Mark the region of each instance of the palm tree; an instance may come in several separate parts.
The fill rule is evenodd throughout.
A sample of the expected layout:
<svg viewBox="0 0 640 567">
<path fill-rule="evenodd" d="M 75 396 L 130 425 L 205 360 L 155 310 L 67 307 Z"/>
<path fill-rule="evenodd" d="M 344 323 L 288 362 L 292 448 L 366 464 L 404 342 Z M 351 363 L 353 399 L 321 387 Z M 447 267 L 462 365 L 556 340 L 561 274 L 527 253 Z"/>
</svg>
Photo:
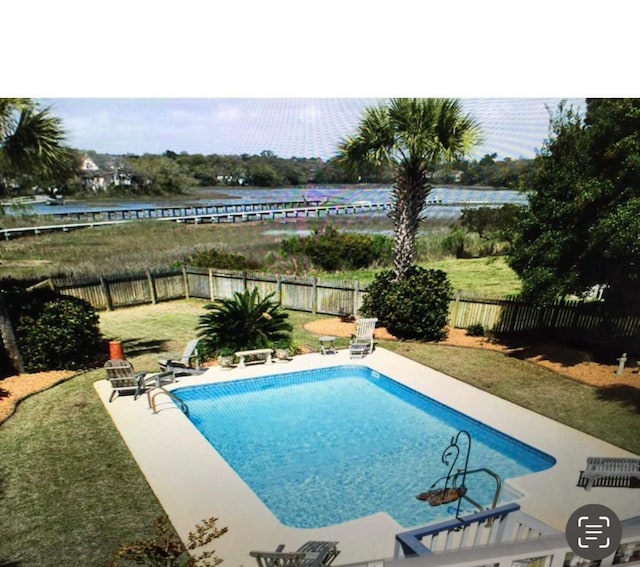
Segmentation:
<svg viewBox="0 0 640 567">
<path fill-rule="evenodd" d="M 0 98 L 0 195 L 4 192 L 7 179 L 14 179 L 25 174 L 37 180 L 53 179 L 64 172 L 68 173 L 71 151 L 61 145 L 65 136 L 60 119 L 51 115 L 48 109 L 40 109 L 36 103 L 29 99 L 9 98 Z M 3 342 L 16 371 L 23 372 L 23 361 L 16 342 L 4 301 L 0 298 L 0 340 Z"/>
<path fill-rule="evenodd" d="M 395 182 L 391 195 L 391 210 L 389 215 L 394 224 L 395 242 L 394 270 L 397 280 L 403 280 L 414 263 L 416 255 L 415 240 L 426 199 L 431 190 L 430 176 L 439 165 L 460 158 L 479 142 L 480 136 L 479 126 L 471 116 L 464 114 L 460 101 L 453 99 L 413 99 L 399 98 L 379 106 L 366 109 L 355 135 L 346 139 L 340 146 L 339 161 L 345 167 L 354 171 L 365 165 L 390 166 L 395 170 Z"/>
<path fill-rule="evenodd" d="M 61 120 L 51 114 L 48 108 L 42 109 L 32 99 L 8 98 L 0 98 L 0 193 L 4 182 L 3 178 L 13 178 L 23 175 L 29 175 L 39 180 L 53 179 L 62 174 L 68 174 L 71 150 L 63 146 L 65 135 Z"/>
<path fill-rule="evenodd" d="M 256 287 L 251 291 L 237 292 L 230 298 L 226 298 L 204 306 L 209 312 L 200 316 L 198 328 L 205 355 L 212 356 L 224 350 L 235 351 L 241 350 L 272 347 L 280 341 L 290 342 L 292 327 L 288 320 L 288 315 L 273 299 L 274 293 L 261 297 Z"/>
</svg>

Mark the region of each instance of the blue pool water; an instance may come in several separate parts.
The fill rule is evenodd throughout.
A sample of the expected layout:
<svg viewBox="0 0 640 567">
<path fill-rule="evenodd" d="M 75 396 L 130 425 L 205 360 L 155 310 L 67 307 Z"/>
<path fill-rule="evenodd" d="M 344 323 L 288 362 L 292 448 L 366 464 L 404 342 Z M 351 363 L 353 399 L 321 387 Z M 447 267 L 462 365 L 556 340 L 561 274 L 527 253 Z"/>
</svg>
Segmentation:
<svg viewBox="0 0 640 567">
<path fill-rule="evenodd" d="M 482 424 L 363 366 L 340 366 L 330 368 L 201 386 L 179 388 L 174 392 L 188 404 L 191 420 L 206 438 L 283 524 L 300 528 L 324 527 L 385 511 L 404 527 L 411 527 L 453 515 L 448 506 L 432 507 L 414 498 L 449 470 L 441 461 L 442 453 L 459 430 L 468 430 L 472 439 L 469 469 L 488 467 L 505 480 L 552 467 L 555 461 L 552 457 Z M 486 475 L 467 476 L 468 494 L 485 506 L 492 502 L 496 482 Z M 460 445 L 466 449 L 464 437 Z"/>
</svg>

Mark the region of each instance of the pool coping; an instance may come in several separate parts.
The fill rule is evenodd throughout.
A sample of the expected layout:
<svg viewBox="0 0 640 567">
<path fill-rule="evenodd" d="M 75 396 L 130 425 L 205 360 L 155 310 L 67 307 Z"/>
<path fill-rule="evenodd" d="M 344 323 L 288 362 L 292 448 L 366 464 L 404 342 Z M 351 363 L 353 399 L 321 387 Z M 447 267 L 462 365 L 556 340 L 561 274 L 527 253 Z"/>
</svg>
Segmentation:
<svg viewBox="0 0 640 567">
<path fill-rule="evenodd" d="M 165 394 L 156 395 L 158 414 L 152 413 L 145 394 L 135 402 L 131 396 L 117 397 L 109 404 L 110 387 L 105 379 L 95 382 L 96 390 L 148 482 L 183 540 L 197 523 L 212 516 L 219 517 L 219 526 L 228 526 L 229 532 L 213 544 L 218 554 L 228 565 L 254 564 L 248 553 L 252 550 L 272 551 L 279 544 L 286 544 L 286 550 L 294 550 L 308 540 L 318 539 L 339 541 L 340 554 L 335 564 L 363 562 L 393 557 L 394 535 L 405 530 L 385 512 L 326 528 L 302 529 L 283 526 Z M 166 389 L 235 380 L 348 364 L 368 367 L 554 457 L 557 463 L 549 469 L 510 481 L 509 485 L 524 495 L 519 502 L 523 511 L 563 532 L 567 520 L 573 511 L 584 504 L 599 503 L 611 507 L 622 520 L 637 514 L 638 501 L 632 489 L 594 489 L 587 491 L 575 485 L 588 456 L 637 457 L 627 451 L 549 419 L 382 348 L 378 349 L 362 359 L 350 359 L 348 351 L 340 350 L 334 355 L 313 354 L 296 356 L 284 363 L 260 364 L 228 370 L 216 367 L 199 376 L 182 377 Z"/>
</svg>

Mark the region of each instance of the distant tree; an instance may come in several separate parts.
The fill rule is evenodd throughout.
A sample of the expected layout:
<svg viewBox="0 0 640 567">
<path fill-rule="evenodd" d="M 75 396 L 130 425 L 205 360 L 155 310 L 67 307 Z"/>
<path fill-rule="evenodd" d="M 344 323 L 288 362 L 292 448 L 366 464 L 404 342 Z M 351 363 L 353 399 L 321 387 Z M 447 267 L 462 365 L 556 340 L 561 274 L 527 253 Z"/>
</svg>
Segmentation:
<svg viewBox="0 0 640 567">
<path fill-rule="evenodd" d="M 510 204 L 506 204 L 499 207 L 475 207 L 465 208 L 462 212 L 460 219 L 460 225 L 471 232 L 475 232 L 482 238 L 507 240 L 510 243 L 513 239 L 513 234 L 517 226 L 517 220 L 521 206 Z"/>
<path fill-rule="evenodd" d="M 550 138 L 534 162 L 530 183 L 530 205 L 522 211 L 518 233 L 509 256 L 509 263 L 523 281 L 523 291 L 530 298 L 541 301 L 550 300 L 569 293 L 580 293 L 597 284 L 606 285 L 605 300 L 613 311 L 640 313 L 640 297 L 638 293 L 640 281 L 640 99 L 588 99 L 585 118 L 574 109 L 562 103 L 550 121 Z"/>
<path fill-rule="evenodd" d="M 478 185 L 494 187 L 506 187 L 515 189 L 520 187 L 522 183 L 522 178 L 526 173 L 531 165 L 531 160 L 506 158 L 502 160 L 496 160 L 497 154 L 493 153 L 491 154 L 486 154 L 479 160 L 474 160 L 460 164 L 460 169 L 462 172 L 461 182 L 466 185 Z"/>
<path fill-rule="evenodd" d="M 179 194 L 196 185 L 196 181 L 176 160 L 163 156 L 146 155 L 137 157 L 126 157 L 125 166 L 131 175 L 133 182 L 131 188 L 121 188 L 113 190 L 125 190 L 140 194 Z"/>
</svg>

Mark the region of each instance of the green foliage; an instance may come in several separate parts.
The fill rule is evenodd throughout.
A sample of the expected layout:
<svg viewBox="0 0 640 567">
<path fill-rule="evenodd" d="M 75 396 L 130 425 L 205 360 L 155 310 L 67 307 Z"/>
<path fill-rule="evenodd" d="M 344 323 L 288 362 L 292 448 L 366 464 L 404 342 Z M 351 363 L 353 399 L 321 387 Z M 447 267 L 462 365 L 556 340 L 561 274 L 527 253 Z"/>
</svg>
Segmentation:
<svg viewBox="0 0 640 567">
<path fill-rule="evenodd" d="M 449 233 L 443 237 L 441 244 L 443 251 L 447 254 L 459 259 L 462 258 L 469 257 L 468 253 L 465 252 L 465 248 L 468 238 L 467 233 L 463 230 L 456 226 L 452 227 L 449 232 Z"/>
<path fill-rule="evenodd" d="M 52 115 L 48 108 L 41 108 L 34 100 L 21 98 L 0 98 L 0 194 L 7 193 L 10 187 L 17 185 L 31 188 L 35 185 L 48 186 L 58 184 L 63 184 L 71 175 L 74 163 L 73 151 L 63 145 L 65 134 L 62 122 L 58 117 Z"/>
<path fill-rule="evenodd" d="M 15 291 L 9 294 L 6 301 L 15 332 L 17 344 L 23 358 L 26 371 L 33 372 L 61 369 L 76 369 L 88 367 L 104 349 L 104 342 L 100 333 L 98 316 L 94 308 L 86 301 L 70 296 L 61 295 L 47 289 L 30 291 Z"/>
<path fill-rule="evenodd" d="M 236 254 L 220 251 L 214 248 L 200 251 L 190 256 L 185 260 L 185 264 L 191 266 L 207 268 L 214 268 L 234 270 L 253 270 L 258 269 L 262 266 L 257 262 L 247 258 L 240 254 Z"/>
<path fill-rule="evenodd" d="M 487 154 L 479 160 L 473 160 L 467 163 L 464 162 L 457 164 L 462 172 L 462 183 L 466 185 L 480 185 L 484 186 L 517 188 L 521 183 L 529 168 L 532 160 L 522 159 L 515 159 L 506 158 L 500 161 L 496 161 L 497 153 Z"/>
<path fill-rule="evenodd" d="M 202 338 L 201 345 L 204 357 L 213 357 L 225 348 L 233 351 L 273 347 L 279 340 L 288 340 L 293 327 L 288 321 L 288 315 L 276 302 L 272 301 L 273 293 L 262 298 L 255 287 L 252 291 L 236 292 L 231 298 L 227 298 L 205 305 L 207 313 L 199 317 L 198 336 Z"/>
<path fill-rule="evenodd" d="M 157 534 L 149 540 L 139 541 L 124 545 L 114 553 L 107 567 L 115 567 L 122 565 L 121 561 L 156 567 L 173 567 L 179 565 L 183 565 L 187 567 L 215 567 L 224 561 L 215 556 L 215 550 L 203 551 L 194 557 L 187 553 L 204 546 L 227 533 L 228 527 L 216 528 L 218 518 L 212 517 L 197 525 L 194 532 L 190 532 L 188 536 L 188 544 L 185 546 L 172 530 L 167 516 L 159 516 L 153 524 Z M 178 563 L 181 558 L 185 559 Z"/>
<path fill-rule="evenodd" d="M 340 146 L 339 163 L 349 172 L 361 174 L 365 167 L 391 167 L 394 172 L 395 181 L 391 195 L 391 210 L 388 216 L 393 220 L 395 237 L 394 268 L 398 279 L 404 279 L 415 262 L 416 256 L 415 242 L 427 196 L 431 190 L 431 175 L 439 166 L 459 159 L 479 141 L 479 127 L 471 115 L 465 115 L 460 101 L 455 99 L 421 99 L 395 98 L 385 104 L 367 109 L 362 117 L 356 134 L 346 139 Z"/>
<path fill-rule="evenodd" d="M 467 327 L 466 332 L 467 335 L 472 336 L 484 336 L 485 334 L 485 330 L 483 325 L 479 323 L 475 324 L 473 324 Z"/>
<path fill-rule="evenodd" d="M 316 231 L 309 237 L 294 236 L 281 242 L 281 254 L 290 257 L 306 255 L 316 267 L 326 271 L 348 270 L 365 268 L 375 264 L 385 264 L 392 256 L 393 241 L 382 235 L 371 235 L 345 232 L 341 232 L 328 225 Z"/>
<path fill-rule="evenodd" d="M 124 162 L 126 171 L 131 175 L 132 182 L 130 186 L 121 185 L 112 187 L 109 192 L 116 194 L 121 193 L 129 193 L 149 195 L 156 194 L 177 194 L 184 193 L 197 182 L 186 169 L 181 167 L 179 163 L 164 156 L 145 155 L 126 158 Z"/>
<path fill-rule="evenodd" d="M 496 239 L 511 241 L 513 233 L 517 226 L 518 215 L 521 209 L 520 205 L 506 204 L 499 207 L 483 207 L 465 208 L 462 212 L 460 219 L 460 225 L 464 228 L 472 232 L 476 232 L 481 238 Z"/>
<path fill-rule="evenodd" d="M 373 283 L 369 285 L 361 310 L 361 315 L 369 317 L 377 317 L 381 326 L 386 327 L 389 332 L 400 339 L 414 339 L 424 341 L 442 341 L 447 337 L 446 328 L 449 304 L 453 291 L 446 272 L 412 266 L 404 280 L 397 280 L 393 271 L 387 270 L 379 273 Z"/>
<path fill-rule="evenodd" d="M 584 118 L 575 110 L 561 106 L 551 120 L 551 137 L 535 161 L 528 184 L 532 191 L 529 207 L 520 213 L 518 233 L 509 256 L 509 263 L 523 281 L 523 292 L 527 298 L 537 301 L 550 301 L 567 294 L 580 294 L 595 285 L 606 285 L 605 299 L 611 312 L 640 313 L 640 300 L 637 291 L 640 280 L 640 263 L 638 253 L 640 182 L 640 99 L 587 99 L 587 112 Z"/>
</svg>

